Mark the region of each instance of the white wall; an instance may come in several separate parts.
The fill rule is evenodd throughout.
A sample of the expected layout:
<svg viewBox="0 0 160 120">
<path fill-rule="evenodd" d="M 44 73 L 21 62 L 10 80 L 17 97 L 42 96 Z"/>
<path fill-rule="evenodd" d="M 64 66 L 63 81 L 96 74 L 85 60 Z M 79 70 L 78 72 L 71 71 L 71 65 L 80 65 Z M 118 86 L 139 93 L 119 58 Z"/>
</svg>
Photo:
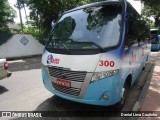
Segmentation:
<svg viewBox="0 0 160 120">
<path fill-rule="evenodd" d="M 11 37 L 13 38 L 10 38 L 7 42 L 0 46 L 0 58 L 9 58 L 20 57 L 27 56 L 38 55 L 42 54 L 44 47 L 44 46 L 37 41 L 34 37 L 28 34 L 16 34 Z M 28 41 L 26 45 L 23 45 L 21 41 L 22 38 L 24 38 L 24 41 Z"/>
</svg>

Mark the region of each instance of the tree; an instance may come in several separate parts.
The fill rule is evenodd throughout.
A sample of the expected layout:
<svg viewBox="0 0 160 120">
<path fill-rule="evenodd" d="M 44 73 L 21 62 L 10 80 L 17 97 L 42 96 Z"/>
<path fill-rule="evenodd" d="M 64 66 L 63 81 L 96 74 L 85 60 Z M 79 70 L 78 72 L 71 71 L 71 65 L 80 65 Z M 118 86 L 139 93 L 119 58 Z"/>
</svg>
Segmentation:
<svg viewBox="0 0 160 120">
<path fill-rule="evenodd" d="M 28 19 L 26 11 L 26 5 L 25 7 L 26 1 L 27 0 L 17 0 L 16 4 L 14 5 L 19 11 L 19 15 L 21 26 L 21 30 L 23 33 L 23 28 L 24 28 L 22 19 L 21 10 L 23 7 L 24 9 L 25 15 L 27 22 L 26 22 L 28 25 Z"/>
<path fill-rule="evenodd" d="M 148 17 L 153 17 L 155 20 L 155 25 L 154 23 L 155 27 L 156 27 L 160 28 L 160 18 L 159 20 L 160 16 L 160 0 L 142 0 L 144 3 L 144 8 L 142 12 L 143 16 Z"/>
<path fill-rule="evenodd" d="M 93 1 L 99 1 L 97 0 L 27 0 L 27 4 L 29 7 L 31 11 L 30 16 L 30 18 L 36 21 L 35 24 L 35 26 L 40 26 L 45 29 L 46 29 L 46 33 L 44 34 L 46 34 L 50 31 L 51 27 L 51 24 L 52 20 L 57 20 L 59 16 L 59 15 L 68 10 L 81 5 L 92 2 Z"/>
<path fill-rule="evenodd" d="M 13 9 L 9 4 L 7 0 L 0 0 L 0 28 L 7 28 L 6 24 L 8 20 L 9 21 L 13 21 L 14 15 L 15 15 L 15 11 Z"/>
<path fill-rule="evenodd" d="M 15 11 L 10 7 L 12 6 L 9 6 L 9 4 L 7 0 L 0 0 L 0 46 L 6 42 L 7 42 L 7 41 L 12 35 L 9 28 L 8 29 L 7 23 L 9 22 L 13 22 L 14 15 Z"/>
<path fill-rule="evenodd" d="M 22 19 L 21 10 L 24 6 L 24 2 L 23 4 L 20 0 L 17 0 L 17 2 L 14 6 L 19 10 L 19 16 L 21 25 L 21 29 L 23 32 L 23 23 Z"/>
</svg>

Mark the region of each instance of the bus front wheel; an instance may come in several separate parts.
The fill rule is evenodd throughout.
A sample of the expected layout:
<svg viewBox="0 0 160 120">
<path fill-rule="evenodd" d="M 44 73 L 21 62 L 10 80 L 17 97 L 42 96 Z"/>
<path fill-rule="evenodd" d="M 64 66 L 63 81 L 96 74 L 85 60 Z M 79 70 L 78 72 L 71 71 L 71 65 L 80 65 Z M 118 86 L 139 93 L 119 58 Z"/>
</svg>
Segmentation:
<svg viewBox="0 0 160 120">
<path fill-rule="evenodd" d="M 116 109 L 116 111 L 120 111 L 123 107 L 125 103 L 128 93 L 129 87 L 127 84 L 127 83 L 126 81 L 122 89 L 121 101 L 117 104 Z"/>
</svg>

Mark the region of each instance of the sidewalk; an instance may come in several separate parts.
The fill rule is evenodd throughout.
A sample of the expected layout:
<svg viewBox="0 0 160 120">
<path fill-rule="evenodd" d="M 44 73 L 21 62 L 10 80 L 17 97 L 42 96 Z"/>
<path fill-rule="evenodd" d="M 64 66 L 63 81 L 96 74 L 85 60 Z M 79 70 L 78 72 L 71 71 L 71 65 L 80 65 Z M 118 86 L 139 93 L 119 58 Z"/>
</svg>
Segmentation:
<svg viewBox="0 0 160 120">
<path fill-rule="evenodd" d="M 150 85 L 148 89 L 147 94 L 145 97 L 141 110 L 142 111 L 150 111 L 159 113 L 159 116 L 160 114 L 160 53 L 159 53 L 157 58 L 155 62 L 155 65 L 152 76 L 150 83 Z M 137 119 L 139 120 L 160 120 L 160 116 L 159 117 L 141 117 Z"/>
</svg>

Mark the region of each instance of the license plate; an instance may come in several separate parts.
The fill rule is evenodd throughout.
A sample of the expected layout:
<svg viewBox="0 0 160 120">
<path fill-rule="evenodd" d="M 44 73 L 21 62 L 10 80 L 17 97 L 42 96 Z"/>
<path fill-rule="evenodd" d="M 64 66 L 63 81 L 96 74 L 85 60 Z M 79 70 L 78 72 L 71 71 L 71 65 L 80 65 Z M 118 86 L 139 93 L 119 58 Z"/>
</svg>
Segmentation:
<svg viewBox="0 0 160 120">
<path fill-rule="evenodd" d="M 69 81 L 58 79 L 57 79 L 56 83 L 60 86 L 69 88 L 70 86 L 71 88 L 71 82 Z"/>
</svg>

